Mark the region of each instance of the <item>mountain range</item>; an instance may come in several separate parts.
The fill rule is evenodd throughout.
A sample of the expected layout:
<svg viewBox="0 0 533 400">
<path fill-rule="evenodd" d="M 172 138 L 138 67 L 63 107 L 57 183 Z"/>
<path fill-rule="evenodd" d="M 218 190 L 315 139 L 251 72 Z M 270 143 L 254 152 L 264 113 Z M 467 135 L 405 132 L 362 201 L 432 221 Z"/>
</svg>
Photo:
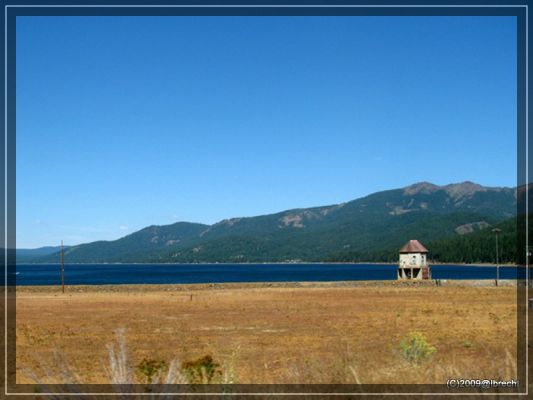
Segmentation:
<svg viewBox="0 0 533 400">
<path fill-rule="evenodd" d="M 26 262 L 30 262 L 34 259 L 40 257 L 46 256 L 57 253 L 61 250 L 61 246 L 45 246 L 40 248 L 30 249 L 26 249 L 22 248 L 16 250 L 16 256 L 17 262 L 21 263 Z M 65 246 L 66 249 L 69 246 Z"/>
<path fill-rule="evenodd" d="M 388 261 L 392 257 L 397 258 L 397 249 L 410 239 L 417 239 L 428 245 L 431 257 L 431 243 L 443 254 L 438 241 L 462 240 L 472 237 L 489 227 L 503 223 L 507 230 L 512 228 L 517 206 L 516 188 L 502 187 L 487 187 L 471 182 L 465 182 L 440 186 L 425 181 L 402 188 L 378 192 L 349 202 L 319 207 L 286 210 L 278 213 L 253 217 L 226 219 L 211 225 L 183 222 L 159 226 L 150 226 L 114 241 L 99 241 L 67 247 L 65 251 L 65 262 L 77 263 L 128 262 L 236 262 L 337 261 Z M 59 251 L 52 251 L 28 256 L 28 249 L 23 256 L 24 262 L 59 262 Z M 17 260 L 21 262 L 17 250 Z"/>
</svg>

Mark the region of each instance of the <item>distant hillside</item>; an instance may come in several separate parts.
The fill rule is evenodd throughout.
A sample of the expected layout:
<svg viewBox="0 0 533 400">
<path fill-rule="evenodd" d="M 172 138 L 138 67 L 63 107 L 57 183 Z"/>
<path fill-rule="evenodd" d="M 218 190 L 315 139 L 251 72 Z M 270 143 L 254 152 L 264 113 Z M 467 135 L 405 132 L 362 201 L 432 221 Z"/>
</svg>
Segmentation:
<svg viewBox="0 0 533 400">
<path fill-rule="evenodd" d="M 440 186 L 423 182 L 403 188 L 380 192 L 345 203 L 327 206 L 283 211 L 279 213 L 254 217 L 228 219 L 212 225 L 197 224 L 182 222 L 170 225 L 149 227 L 115 241 L 101 241 L 70 247 L 65 254 L 66 262 L 257 262 L 280 261 L 318 261 L 339 258 L 347 254 L 358 255 L 358 260 L 369 261 L 403 245 L 409 239 L 416 238 L 426 243 L 479 231 L 516 215 L 516 190 L 512 188 L 489 188 L 470 182 Z M 57 262 L 58 256 L 53 254 L 35 259 L 36 262 Z"/>
<path fill-rule="evenodd" d="M 498 240 L 499 248 L 499 263 L 516 263 L 517 249 L 517 231 L 516 216 L 509 219 L 490 227 L 491 229 L 480 228 L 460 234 L 452 234 L 442 238 L 423 243 L 429 251 L 428 258 L 431 262 L 452 263 L 496 263 L 495 240 L 495 235 L 492 231 L 493 227 L 501 229 Z M 330 254 L 324 260 L 335 262 L 358 262 L 362 261 L 383 262 L 396 262 L 398 258 L 398 246 L 378 251 L 354 252 L 347 251 Z"/>
<path fill-rule="evenodd" d="M 60 251 L 60 246 L 48 246 L 32 249 L 16 249 L 16 259 L 18 263 L 30 262 L 35 259 L 41 257 L 49 255 L 56 253 Z M 66 250 L 69 246 L 65 246 Z"/>
<path fill-rule="evenodd" d="M 162 226 L 150 226 L 115 241 L 99 241 L 70 247 L 65 253 L 65 262 L 92 262 L 96 263 L 105 262 L 113 262 L 124 261 L 135 262 L 144 260 L 148 253 L 162 251 L 177 244 L 186 243 L 193 238 L 197 238 L 201 232 L 209 226 L 200 224 L 183 222 L 179 222 L 174 224 Z M 57 254 L 42 257 L 36 261 L 40 262 L 41 260 L 55 262 L 59 259 Z"/>
<path fill-rule="evenodd" d="M 430 258 L 442 262 L 456 262 L 475 263 L 479 262 L 496 263 L 495 236 L 491 229 L 484 229 L 473 233 L 447 238 L 428 243 L 428 249 L 431 249 Z M 501 229 L 498 239 L 499 262 L 503 263 L 516 262 L 517 244 L 517 227 L 516 218 L 512 218 L 492 227 Z"/>
</svg>

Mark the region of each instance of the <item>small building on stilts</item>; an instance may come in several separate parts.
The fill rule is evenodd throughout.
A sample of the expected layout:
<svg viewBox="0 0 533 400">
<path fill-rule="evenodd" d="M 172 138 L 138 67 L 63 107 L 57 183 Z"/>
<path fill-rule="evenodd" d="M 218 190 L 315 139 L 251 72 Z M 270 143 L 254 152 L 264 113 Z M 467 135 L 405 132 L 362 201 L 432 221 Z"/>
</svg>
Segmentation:
<svg viewBox="0 0 533 400">
<path fill-rule="evenodd" d="M 430 268 L 427 262 L 427 258 L 428 250 L 417 240 L 410 240 L 407 244 L 402 247 L 399 252 L 399 264 L 397 278 L 398 280 L 421 279 L 431 279 L 431 273 Z"/>
</svg>

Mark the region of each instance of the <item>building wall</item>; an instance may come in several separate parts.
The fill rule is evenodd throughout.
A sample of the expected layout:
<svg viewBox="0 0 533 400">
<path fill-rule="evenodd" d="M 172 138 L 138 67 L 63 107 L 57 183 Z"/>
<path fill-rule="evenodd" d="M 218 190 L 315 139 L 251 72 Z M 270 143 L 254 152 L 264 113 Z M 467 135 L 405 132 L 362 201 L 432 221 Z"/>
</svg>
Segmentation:
<svg viewBox="0 0 533 400">
<path fill-rule="evenodd" d="M 427 259 L 426 254 L 418 253 L 407 253 L 405 254 L 400 254 L 400 256 L 399 263 L 400 267 L 412 267 L 410 266 L 417 267 L 426 266 L 427 264 Z"/>
</svg>

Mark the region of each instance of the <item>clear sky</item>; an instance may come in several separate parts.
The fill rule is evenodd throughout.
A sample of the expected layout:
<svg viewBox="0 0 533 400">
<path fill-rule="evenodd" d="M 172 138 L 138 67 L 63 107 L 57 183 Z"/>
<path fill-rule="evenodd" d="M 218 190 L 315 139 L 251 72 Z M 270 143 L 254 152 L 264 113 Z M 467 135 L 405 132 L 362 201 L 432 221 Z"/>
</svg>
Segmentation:
<svg viewBox="0 0 533 400">
<path fill-rule="evenodd" d="M 115 239 L 152 224 L 167 224 L 179 221 L 213 223 L 225 218 L 266 214 L 288 209 L 341 203 L 381 190 L 402 187 L 422 180 L 442 184 L 470 180 L 488 186 L 516 186 L 516 19 L 512 17 L 17 17 L 17 247 L 69 244 Z"/>
</svg>

